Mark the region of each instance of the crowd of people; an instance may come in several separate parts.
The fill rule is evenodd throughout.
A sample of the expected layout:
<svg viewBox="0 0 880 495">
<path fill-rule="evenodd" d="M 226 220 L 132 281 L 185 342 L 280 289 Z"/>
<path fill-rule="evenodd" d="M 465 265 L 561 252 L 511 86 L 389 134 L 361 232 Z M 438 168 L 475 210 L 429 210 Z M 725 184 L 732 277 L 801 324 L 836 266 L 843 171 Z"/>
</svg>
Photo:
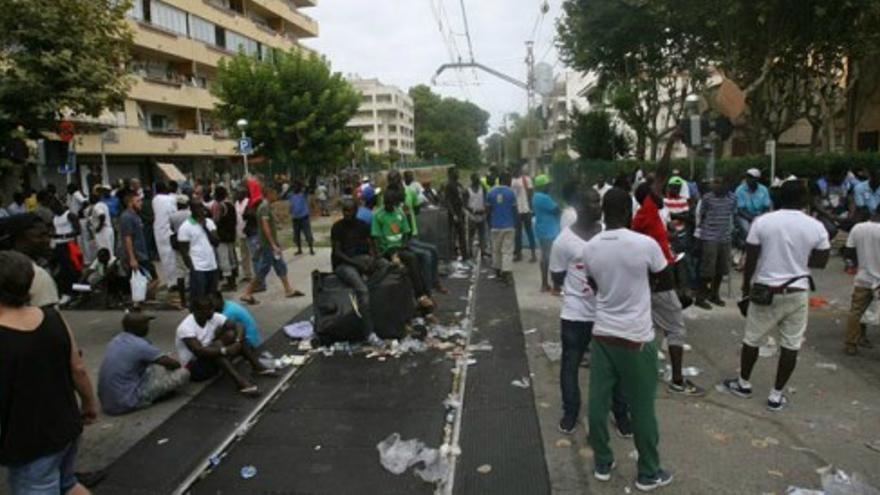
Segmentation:
<svg viewBox="0 0 880 495">
<path fill-rule="evenodd" d="M 738 398 L 754 394 L 750 380 L 764 336 L 778 331 L 781 351 L 766 407 L 775 413 L 786 408 L 785 387 L 794 370 L 807 327 L 811 269 L 826 267 L 833 239 L 840 230 L 849 232 L 844 251 L 848 270 L 855 275 L 852 306 L 846 327 L 844 349 L 849 355 L 871 345 L 860 319 L 880 289 L 880 177 L 877 170 L 804 179 L 791 176 L 770 188 L 760 183 L 761 172 L 751 168 L 736 187 L 719 177 L 699 186 L 662 163 L 655 172 L 588 184 L 571 179 L 556 194 L 551 177 L 491 167 L 485 176 L 473 172 L 464 186 L 453 167 L 438 190 L 407 172 L 389 171 L 381 188 L 368 178 L 339 189 L 342 218 L 331 226 L 331 265 L 336 276 L 354 290 L 364 325 L 363 339 L 375 347 L 384 346 L 370 309 L 369 279 L 395 266 L 413 285 L 413 305 L 428 317 L 435 306 L 433 292 L 445 292 L 439 267 L 446 254 L 464 263 L 480 255 L 490 260 L 496 281 L 508 285 L 526 242 L 541 276 L 540 291 L 560 298 L 562 416 L 558 430 L 571 435 L 577 428 L 582 403 L 577 371 L 589 354 L 589 441 L 595 453 L 594 476 L 601 481 L 610 480 L 615 463 L 608 436 L 608 412 L 619 435 L 633 438 L 639 454 L 636 488 L 647 491 L 669 484 L 673 475 L 662 468 L 654 404 L 658 370 L 655 331 L 662 331 L 670 361 L 669 393 L 700 398 L 707 390 L 683 376 L 686 327 L 683 310 L 692 304 L 706 310 L 727 305 L 719 289 L 731 266 L 743 269 L 740 309 L 746 318 L 738 376 L 723 380 L 722 387 Z M 286 298 L 304 296 L 289 283 L 273 205 L 282 191 L 289 203 L 297 253 L 303 253 L 301 235 L 314 255 L 309 195 L 318 194 L 320 214 L 329 213 L 329 197 L 298 182 L 280 191 L 252 176 L 230 191 L 225 186 L 183 188 L 173 182 L 157 182 L 147 192 L 136 178 L 113 188 L 97 185 L 88 197 L 71 184 L 64 202 L 51 187 L 30 196 L 17 195 L 0 222 L 0 464 L 8 466 L 14 494 L 42 485 L 61 492 L 86 493 L 72 472 L 81 428 L 95 419 L 98 410 L 114 416 L 146 407 L 189 383 L 225 373 L 243 396 L 259 395 L 258 378 L 277 374 L 258 360 L 259 328 L 249 309 L 272 269 L 281 280 Z M 146 279 L 145 300 L 154 297 L 164 285 L 166 302 L 190 309 L 177 327 L 173 352 L 162 351 L 148 340 L 151 315 L 139 309 L 140 297 L 121 321 L 121 331 L 107 345 L 94 391 L 72 333 L 58 309 L 80 293 L 133 294 L 137 276 Z M 421 209 L 444 207 L 452 252 L 444 254 L 418 231 Z M 240 280 L 248 282 L 237 302 L 222 294 L 236 289 Z M 252 376 L 243 375 L 232 361 L 239 357 L 251 365 Z M 743 250 L 742 262 L 732 259 L 736 248 Z"/>
</svg>

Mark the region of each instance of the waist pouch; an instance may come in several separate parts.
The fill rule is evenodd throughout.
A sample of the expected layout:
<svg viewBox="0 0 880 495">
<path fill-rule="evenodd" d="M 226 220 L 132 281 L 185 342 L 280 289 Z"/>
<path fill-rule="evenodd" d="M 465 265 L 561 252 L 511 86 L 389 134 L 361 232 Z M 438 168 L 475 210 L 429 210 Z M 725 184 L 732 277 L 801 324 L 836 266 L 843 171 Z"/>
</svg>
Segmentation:
<svg viewBox="0 0 880 495">
<path fill-rule="evenodd" d="M 772 304 L 775 293 L 788 287 L 793 283 L 804 278 L 808 279 L 810 284 L 810 291 L 815 290 L 814 281 L 810 275 L 805 275 L 792 278 L 779 287 L 772 287 L 765 284 L 753 283 L 749 292 L 749 302 L 757 305 L 768 306 Z"/>
</svg>

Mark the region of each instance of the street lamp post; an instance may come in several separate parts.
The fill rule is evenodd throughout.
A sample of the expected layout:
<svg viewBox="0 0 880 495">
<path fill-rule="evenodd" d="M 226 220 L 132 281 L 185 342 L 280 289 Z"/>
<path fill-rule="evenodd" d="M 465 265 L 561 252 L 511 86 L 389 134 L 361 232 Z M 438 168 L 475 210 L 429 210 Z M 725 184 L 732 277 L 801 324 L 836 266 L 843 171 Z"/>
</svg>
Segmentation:
<svg viewBox="0 0 880 495">
<path fill-rule="evenodd" d="M 690 135 L 691 146 L 688 150 L 690 161 L 690 180 L 695 180 L 695 158 L 698 148 L 701 144 L 701 118 L 699 112 L 699 96 L 695 94 L 691 94 L 686 97 L 685 101 L 685 105 L 690 121 Z"/>
<path fill-rule="evenodd" d="M 246 129 L 248 125 L 248 121 L 242 117 L 235 123 L 241 132 L 241 141 L 244 141 L 247 137 L 246 133 Z M 244 175 L 246 178 L 249 174 L 248 155 L 242 150 L 241 150 L 242 154 L 244 171 Z"/>
</svg>

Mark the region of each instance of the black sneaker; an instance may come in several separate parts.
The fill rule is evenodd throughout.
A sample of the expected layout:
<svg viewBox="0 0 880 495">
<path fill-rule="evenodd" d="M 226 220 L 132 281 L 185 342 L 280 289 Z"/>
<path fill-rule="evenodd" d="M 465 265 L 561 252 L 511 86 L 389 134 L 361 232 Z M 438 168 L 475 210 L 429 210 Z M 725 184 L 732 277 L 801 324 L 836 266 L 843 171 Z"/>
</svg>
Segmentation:
<svg viewBox="0 0 880 495">
<path fill-rule="evenodd" d="M 713 309 L 713 307 L 707 300 L 703 299 L 697 299 L 694 303 L 694 305 L 700 308 L 705 310 L 709 310 Z"/>
<path fill-rule="evenodd" d="M 577 418 L 565 416 L 560 421 L 558 426 L 558 430 L 562 433 L 568 435 L 573 434 L 576 429 L 577 425 Z"/>
<path fill-rule="evenodd" d="M 635 486 L 639 491 L 648 492 L 669 485 L 673 480 L 673 474 L 660 468 L 654 475 L 650 476 L 639 475 L 636 480 Z"/>
<path fill-rule="evenodd" d="M 727 391 L 736 396 L 743 398 L 750 398 L 752 394 L 752 390 L 751 387 L 746 388 L 741 386 L 738 378 L 724 379 L 721 384 Z"/>
<path fill-rule="evenodd" d="M 866 337 L 862 336 L 859 340 L 858 342 L 858 346 L 861 347 L 869 349 L 875 348 L 872 342 Z"/>
<path fill-rule="evenodd" d="M 600 481 L 605 482 L 610 481 L 611 475 L 612 470 L 616 467 L 616 463 L 613 460 L 611 463 L 599 464 L 595 464 L 593 473 L 595 478 Z"/>
<path fill-rule="evenodd" d="M 706 393 L 705 389 L 696 385 L 689 380 L 684 379 L 682 384 L 677 384 L 671 381 L 669 382 L 668 387 L 669 392 L 680 395 L 695 397 L 703 397 Z"/>
<path fill-rule="evenodd" d="M 783 410 L 787 406 L 788 402 L 787 398 L 783 394 L 778 401 L 773 401 L 768 398 L 767 405 L 767 409 L 772 412 L 778 412 Z"/>
</svg>

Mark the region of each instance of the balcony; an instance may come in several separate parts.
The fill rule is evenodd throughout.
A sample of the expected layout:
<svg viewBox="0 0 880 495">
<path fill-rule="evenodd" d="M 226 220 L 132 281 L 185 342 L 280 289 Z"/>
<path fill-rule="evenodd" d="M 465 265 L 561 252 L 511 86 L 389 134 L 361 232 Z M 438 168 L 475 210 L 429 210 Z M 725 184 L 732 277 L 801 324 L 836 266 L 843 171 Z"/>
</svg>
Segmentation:
<svg viewBox="0 0 880 495">
<path fill-rule="evenodd" d="M 193 86 L 188 79 L 182 76 L 176 83 L 173 79 L 158 79 L 147 76 L 136 76 L 131 90 L 129 94 L 129 98 L 139 101 L 164 104 L 179 107 L 207 109 L 212 109 L 218 100 L 207 89 Z"/>
<path fill-rule="evenodd" d="M 113 130 L 118 138 L 115 143 L 106 141 L 104 146 L 106 154 L 117 155 L 185 156 L 202 156 L 206 157 L 227 156 L 232 156 L 236 154 L 236 141 L 232 139 L 223 139 L 189 130 L 150 130 L 138 128 L 118 128 Z M 99 154 L 101 147 L 99 134 L 86 134 L 78 137 L 77 152 L 81 154 Z"/>
<path fill-rule="evenodd" d="M 284 5 L 279 5 L 278 0 L 252 0 L 253 6 L 264 14 L 271 14 L 266 17 L 278 16 L 284 20 L 289 26 L 288 30 L 296 39 L 316 37 L 318 34 L 318 23 L 310 17 L 299 12 L 297 7 L 293 3 L 281 2 Z"/>
<path fill-rule="evenodd" d="M 302 8 L 314 7 L 317 6 L 317 0 L 284 0 L 288 3 L 291 3 L 297 7 Z"/>
</svg>

